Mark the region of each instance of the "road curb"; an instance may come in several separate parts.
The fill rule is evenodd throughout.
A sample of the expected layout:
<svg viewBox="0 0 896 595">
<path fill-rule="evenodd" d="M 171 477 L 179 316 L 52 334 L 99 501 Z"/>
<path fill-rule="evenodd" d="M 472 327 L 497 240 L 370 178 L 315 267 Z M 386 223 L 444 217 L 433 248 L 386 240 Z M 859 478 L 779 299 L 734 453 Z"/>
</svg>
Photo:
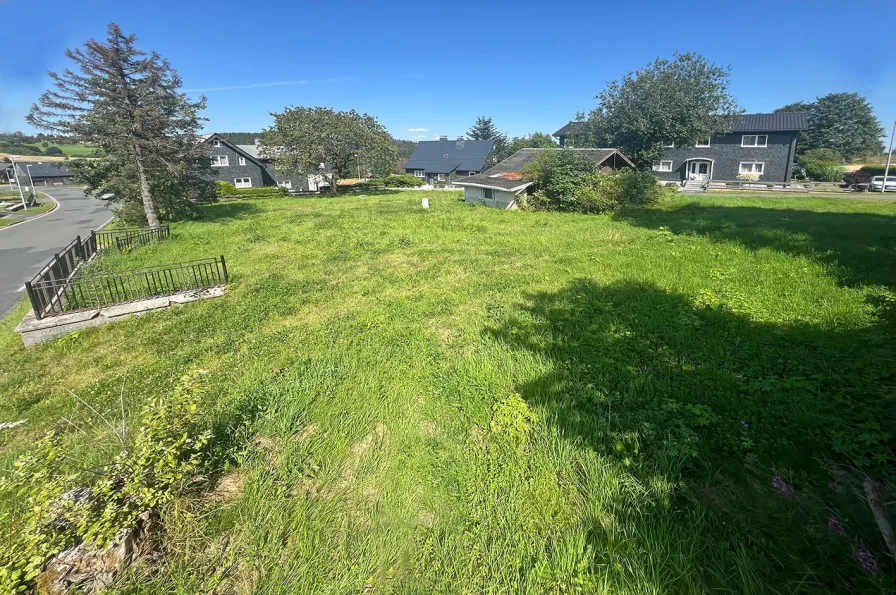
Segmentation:
<svg viewBox="0 0 896 595">
<path fill-rule="evenodd" d="M 47 215 L 51 214 L 61 206 L 57 199 L 48 193 L 40 191 L 44 194 L 50 198 L 54 203 L 54 208 L 47 212 L 32 218 L 19 221 L 11 224 L 7 226 L 0 227 L 0 234 L 5 230 L 13 228 L 14 226 L 26 223 L 37 220 Z"/>
</svg>

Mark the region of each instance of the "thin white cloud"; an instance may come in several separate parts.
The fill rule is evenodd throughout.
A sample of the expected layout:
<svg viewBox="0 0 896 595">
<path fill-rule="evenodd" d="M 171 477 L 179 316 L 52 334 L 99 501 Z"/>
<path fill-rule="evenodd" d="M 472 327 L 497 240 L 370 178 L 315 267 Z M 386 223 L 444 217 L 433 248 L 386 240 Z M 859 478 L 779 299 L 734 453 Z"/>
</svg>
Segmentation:
<svg viewBox="0 0 896 595">
<path fill-rule="evenodd" d="M 426 132 L 429 130 L 425 128 L 410 128 L 409 127 L 408 132 Z"/>
<path fill-rule="evenodd" d="M 209 92 L 266 88 L 271 87 L 288 86 L 305 85 L 315 83 L 325 83 L 340 82 L 354 80 L 352 77 L 343 77 L 341 78 L 327 79 L 322 81 L 302 80 L 279 81 L 263 83 L 257 83 L 242 85 L 227 86 L 203 88 L 192 88 L 182 90 L 185 92 Z"/>
</svg>

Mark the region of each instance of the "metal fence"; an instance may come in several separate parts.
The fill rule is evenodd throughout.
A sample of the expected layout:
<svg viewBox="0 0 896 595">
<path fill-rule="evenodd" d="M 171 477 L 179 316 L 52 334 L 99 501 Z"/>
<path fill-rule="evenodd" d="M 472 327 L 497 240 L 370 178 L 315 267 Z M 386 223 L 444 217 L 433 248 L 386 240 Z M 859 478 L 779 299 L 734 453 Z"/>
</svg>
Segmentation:
<svg viewBox="0 0 896 595">
<path fill-rule="evenodd" d="M 155 232 L 158 236 L 156 239 L 171 237 L 168 224 L 155 228 L 126 227 L 109 230 L 104 230 L 93 232 L 95 234 L 97 247 L 100 251 L 105 248 L 114 246 L 121 249 L 118 240 L 122 239 L 126 241 L 133 236 L 139 236 L 151 232 Z"/>
<path fill-rule="evenodd" d="M 105 306 L 170 295 L 186 291 L 203 289 L 226 284 L 228 277 L 224 255 L 218 257 L 150 267 L 117 273 L 104 273 L 92 274 L 88 271 L 78 273 L 70 277 L 37 277 L 25 286 L 35 314 L 38 319 L 62 313 Z"/>
<path fill-rule="evenodd" d="M 115 242 L 119 251 L 143 246 L 166 238 L 170 236 L 168 224 L 160 227 L 145 229 L 138 232 L 127 232 L 120 235 L 115 238 Z"/>
</svg>

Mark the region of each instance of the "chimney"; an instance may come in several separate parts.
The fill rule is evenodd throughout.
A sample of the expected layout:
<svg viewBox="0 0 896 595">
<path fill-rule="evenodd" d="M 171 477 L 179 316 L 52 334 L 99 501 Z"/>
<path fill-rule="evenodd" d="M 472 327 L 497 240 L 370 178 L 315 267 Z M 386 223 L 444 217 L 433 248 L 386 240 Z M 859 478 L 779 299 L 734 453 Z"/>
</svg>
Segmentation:
<svg viewBox="0 0 896 595">
<path fill-rule="evenodd" d="M 254 140 L 254 144 L 257 148 L 260 144 L 260 138 L 255 138 Z"/>
<path fill-rule="evenodd" d="M 440 136 L 440 141 L 447 141 L 448 139 L 447 135 L 442 135 L 444 136 Z"/>
<path fill-rule="evenodd" d="M 461 142 L 465 140 L 463 136 L 458 136 L 457 139 L 457 141 Z"/>
</svg>

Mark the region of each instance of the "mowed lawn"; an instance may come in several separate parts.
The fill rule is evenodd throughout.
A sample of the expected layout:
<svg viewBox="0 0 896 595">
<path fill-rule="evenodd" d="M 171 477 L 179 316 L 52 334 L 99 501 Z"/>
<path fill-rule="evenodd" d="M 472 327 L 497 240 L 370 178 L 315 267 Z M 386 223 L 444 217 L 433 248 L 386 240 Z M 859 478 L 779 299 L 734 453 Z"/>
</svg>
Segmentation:
<svg viewBox="0 0 896 595">
<path fill-rule="evenodd" d="M 26 310 L 24 304 L 0 324 L 0 421 L 29 420 L 17 429 L 0 431 L 0 461 L 6 468 L 49 427 L 66 428 L 74 465 L 94 470 L 116 450 L 104 418 L 138 424 L 141 404 L 168 395 L 183 373 L 205 369 L 207 422 L 219 429 L 238 412 L 244 422 L 226 432 L 239 445 L 230 465 L 165 511 L 165 556 L 133 569 L 116 588 L 125 593 L 885 593 L 894 590 L 893 567 L 860 487 L 865 472 L 892 487 L 896 372 L 896 204 L 889 200 L 776 197 L 671 197 L 655 209 L 603 216 L 498 211 L 463 203 L 460 193 L 410 191 L 374 196 L 243 201 L 206 206 L 203 220 L 172 225 L 172 239 L 128 254 L 103 256 L 102 268 L 127 268 L 224 254 L 232 277 L 228 294 L 221 298 L 148 314 L 26 350 L 12 330 Z"/>
</svg>

